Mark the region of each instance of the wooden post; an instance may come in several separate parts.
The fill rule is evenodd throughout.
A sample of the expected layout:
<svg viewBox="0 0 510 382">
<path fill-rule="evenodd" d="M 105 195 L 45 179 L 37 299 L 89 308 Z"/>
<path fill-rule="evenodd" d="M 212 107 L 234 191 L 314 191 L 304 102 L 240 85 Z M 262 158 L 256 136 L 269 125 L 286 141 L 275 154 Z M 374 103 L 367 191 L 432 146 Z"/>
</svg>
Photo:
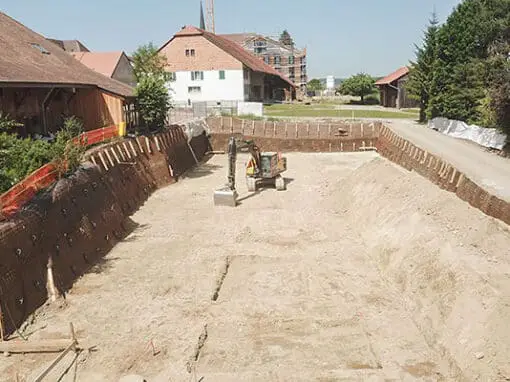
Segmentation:
<svg viewBox="0 0 510 382">
<path fill-rule="evenodd" d="M 114 165 L 115 165 L 113 160 L 112 159 L 112 158 L 109 153 L 107 147 L 104 151 L 105 155 L 106 153 L 106 157 L 107 157 L 109 162 L 113 169 Z"/>
<path fill-rule="evenodd" d="M 52 362 L 46 369 L 37 376 L 34 382 L 41 382 L 53 369 L 70 351 L 77 352 L 77 341 L 76 337 L 72 323 L 70 323 L 71 337 L 72 337 L 71 342 Z"/>
<path fill-rule="evenodd" d="M 55 286 L 53 274 L 53 259 L 51 254 L 48 258 L 47 269 L 47 281 L 48 297 L 51 302 L 55 302 L 57 300 L 58 294 L 58 293 Z"/>
<path fill-rule="evenodd" d="M 119 165 L 120 163 L 120 161 L 118 156 L 115 150 L 114 151 L 114 147 L 111 147 L 111 151 L 113 155 L 113 156 L 117 162 Z M 107 152 L 109 151 L 107 150 L 106 150 Z"/>
<path fill-rule="evenodd" d="M 108 171 L 108 167 L 104 158 L 105 157 L 103 157 L 101 152 L 99 152 L 98 155 L 105 169 L 105 171 Z"/>
<path fill-rule="evenodd" d="M 129 151 L 127 146 L 125 142 L 123 142 L 123 145 L 124 149 L 126 152 L 128 159 L 131 159 L 131 153 Z"/>
<path fill-rule="evenodd" d="M 2 309 L 2 303 L 0 299 L 0 341 L 2 341 L 3 342 L 5 337 L 4 336 L 5 331 L 4 328 L 3 314 Z M 3 297 L 2 295 L 1 297 Z"/>
<path fill-rule="evenodd" d="M 132 151 L 134 156 L 136 157 L 138 153 L 137 152 L 135 149 L 135 148 L 131 140 L 129 141 L 129 145 Z"/>
</svg>

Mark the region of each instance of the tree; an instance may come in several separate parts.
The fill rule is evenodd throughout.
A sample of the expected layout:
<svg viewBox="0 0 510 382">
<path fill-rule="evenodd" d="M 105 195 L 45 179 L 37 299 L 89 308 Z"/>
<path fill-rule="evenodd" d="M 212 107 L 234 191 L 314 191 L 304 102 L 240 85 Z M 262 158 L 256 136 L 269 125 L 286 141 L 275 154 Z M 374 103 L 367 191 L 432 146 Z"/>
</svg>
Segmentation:
<svg viewBox="0 0 510 382">
<path fill-rule="evenodd" d="M 62 128 L 57 132 L 55 141 L 51 146 L 51 150 L 53 158 L 60 176 L 70 173 L 74 173 L 80 165 L 84 154 L 86 150 L 86 144 L 80 136 L 83 132 L 83 123 L 77 118 L 72 116 L 65 119 Z"/>
<path fill-rule="evenodd" d="M 510 52 L 510 27 L 506 37 L 494 43 L 490 50 L 490 55 L 487 63 L 488 69 L 488 76 L 490 83 L 486 93 L 486 98 L 482 104 L 483 125 L 489 127 L 496 127 L 501 129 L 508 133 L 510 130 L 510 62 L 508 59 L 508 52 Z"/>
<path fill-rule="evenodd" d="M 168 113 L 171 107 L 171 101 L 168 89 L 168 83 L 170 79 L 170 75 L 166 70 L 167 63 L 166 58 L 159 53 L 152 43 L 139 47 L 133 56 L 135 76 L 138 84 L 136 90 L 138 110 L 142 119 L 150 130 L 156 130 L 163 127 Z"/>
<path fill-rule="evenodd" d="M 164 77 L 165 79 L 169 79 L 169 73 L 166 71 L 167 61 L 165 56 L 160 55 L 156 47 L 151 43 L 140 46 L 133 54 L 133 70 L 137 82 L 143 78 L 154 75 Z"/>
<path fill-rule="evenodd" d="M 291 36 L 287 30 L 284 30 L 281 34 L 279 39 L 280 43 L 281 43 L 286 46 L 294 48 L 294 42 Z"/>
<path fill-rule="evenodd" d="M 434 66 L 437 56 L 437 35 L 439 28 L 439 22 L 436 13 L 433 13 L 424 37 L 422 46 L 415 45 L 416 49 L 416 62 L 411 61 L 411 69 L 406 85 L 406 89 L 411 97 L 420 102 L 420 111 L 419 118 L 420 122 L 425 122 L 427 118 L 426 113 L 428 106 L 431 93 L 434 71 Z"/>
<path fill-rule="evenodd" d="M 308 82 L 307 87 L 308 91 L 319 92 L 323 90 L 324 90 L 324 86 L 322 82 L 318 79 L 313 79 Z"/>
<path fill-rule="evenodd" d="M 429 118 L 440 116 L 452 119 L 462 120 L 469 123 L 482 124 L 484 119 L 484 104 L 487 104 L 487 89 L 491 87 L 487 64 L 489 48 L 502 32 L 508 23 L 508 16 L 510 12 L 510 0 L 464 0 L 455 9 L 437 33 L 437 58 L 433 66 L 433 77 L 427 114 Z"/>
<path fill-rule="evenodd" d="M 359 73 L 343 81 L 340 87 L 340 92 L 345 95 L 359 96 L 361 98 L 361 102 L 364 103 L 364 97 L 371 94 L 376 91 L 375 84 L 375 79 L 369 75 L 365 73 Z"/>
</svg>

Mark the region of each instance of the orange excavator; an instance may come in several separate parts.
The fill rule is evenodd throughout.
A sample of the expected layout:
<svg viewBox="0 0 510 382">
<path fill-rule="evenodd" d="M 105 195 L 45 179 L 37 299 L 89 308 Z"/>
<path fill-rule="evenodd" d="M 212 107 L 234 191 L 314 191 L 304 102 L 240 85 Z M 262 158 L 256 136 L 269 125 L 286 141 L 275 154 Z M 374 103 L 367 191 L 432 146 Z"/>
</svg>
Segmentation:
<svg viewBox="0 0 510 382">
<path fill-rule="evenodd" d="M 228 185 L 214 192 L 214 201 L 215 205 L 237 206 L 237 197 L 238 195 L 235 186 L 235 179 L 237 151 L 247 151 L 251 154 L 246 166 L 246 178 L 248 191 L 252 192 L 256 191 L 259 185 L 266 184 L 273 184 L 278 191 L 286 190 L 285 180 L 281 174 L 287 170 L 287 160 L 278 152 L 261 152 L 258 146 L 251 140 L 236 140 L 234 136 L 229 139 L 228 150 L 229 165 L 228 172 Z"/>
</svg>

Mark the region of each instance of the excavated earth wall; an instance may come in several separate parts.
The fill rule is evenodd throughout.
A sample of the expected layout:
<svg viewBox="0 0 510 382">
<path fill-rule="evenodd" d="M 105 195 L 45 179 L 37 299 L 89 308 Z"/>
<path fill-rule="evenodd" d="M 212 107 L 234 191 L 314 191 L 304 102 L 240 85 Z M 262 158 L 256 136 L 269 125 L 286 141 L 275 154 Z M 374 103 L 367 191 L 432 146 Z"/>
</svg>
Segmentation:
<svg viewBox="0 0 510 382">
<path fill-rule="evenodd" d="M 302 152 L 350 152 L 362 150 L 366 148 L 374 147 L 377 141 L 382 124 L 381 122 L 360 123 L 338 122 L 331 123 L 317 122 L 282 122 L 247 120 L 231 117 L 212 117 L 207 119 L 211 135 L 211 144 L 214 150 L 225 150 L 231 135 L 237 136 L 241 135 L 247 139 L 255 139 L 258 146 L 265 151 Z"/>
<path fill-rule="evenodd" d="M 59 293 L 64 295 L 76 279 L 95 266 L 100 267 L 102 258 L 118 241 L 124 239 L 136 226 L 129 218 L 146 200 L 155 189 L 172 183 L 188 169 L 197 164 L 190 147 L 199 161 L 210 148 L 206 133 L 192 139 L 189 144 L 181 127 L 173 126 L 167 132 L 148 137 L 139 137 L 135 139 L 125 139 L 89 153 L 89 159 L 79 171 L 67 178 L 62 179 L 49 189 L 39 195 L 10 220 L 0 224 L 0 301 L 7 333 L 11 332 L 48 299 L 47 276 L 51 265 L 55 285 Z"/>
</svg>

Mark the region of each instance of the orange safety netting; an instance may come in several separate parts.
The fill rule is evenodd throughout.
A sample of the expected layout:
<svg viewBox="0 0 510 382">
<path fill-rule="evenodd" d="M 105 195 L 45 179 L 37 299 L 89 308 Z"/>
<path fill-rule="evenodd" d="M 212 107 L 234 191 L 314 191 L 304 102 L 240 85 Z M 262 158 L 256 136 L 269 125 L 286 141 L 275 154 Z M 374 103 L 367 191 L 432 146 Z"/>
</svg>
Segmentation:
<svg viewBox="0 0 510 382">
<path fill-rule="evenodd" d="M 0 218 L 11 216 L 34 197 L 39 190 L 46 188 L 55 182 L 58 178 L 58 172 L 54 163 L 50 163 L 43 166 L 34 172 L 0 196 Z M 105 141 L 119 135 L 119 128 L 115 125 L 86 132 L 74 140 L 75 143 L 79 142 L 84 145 L 87 146 Z"/>
</svg>

